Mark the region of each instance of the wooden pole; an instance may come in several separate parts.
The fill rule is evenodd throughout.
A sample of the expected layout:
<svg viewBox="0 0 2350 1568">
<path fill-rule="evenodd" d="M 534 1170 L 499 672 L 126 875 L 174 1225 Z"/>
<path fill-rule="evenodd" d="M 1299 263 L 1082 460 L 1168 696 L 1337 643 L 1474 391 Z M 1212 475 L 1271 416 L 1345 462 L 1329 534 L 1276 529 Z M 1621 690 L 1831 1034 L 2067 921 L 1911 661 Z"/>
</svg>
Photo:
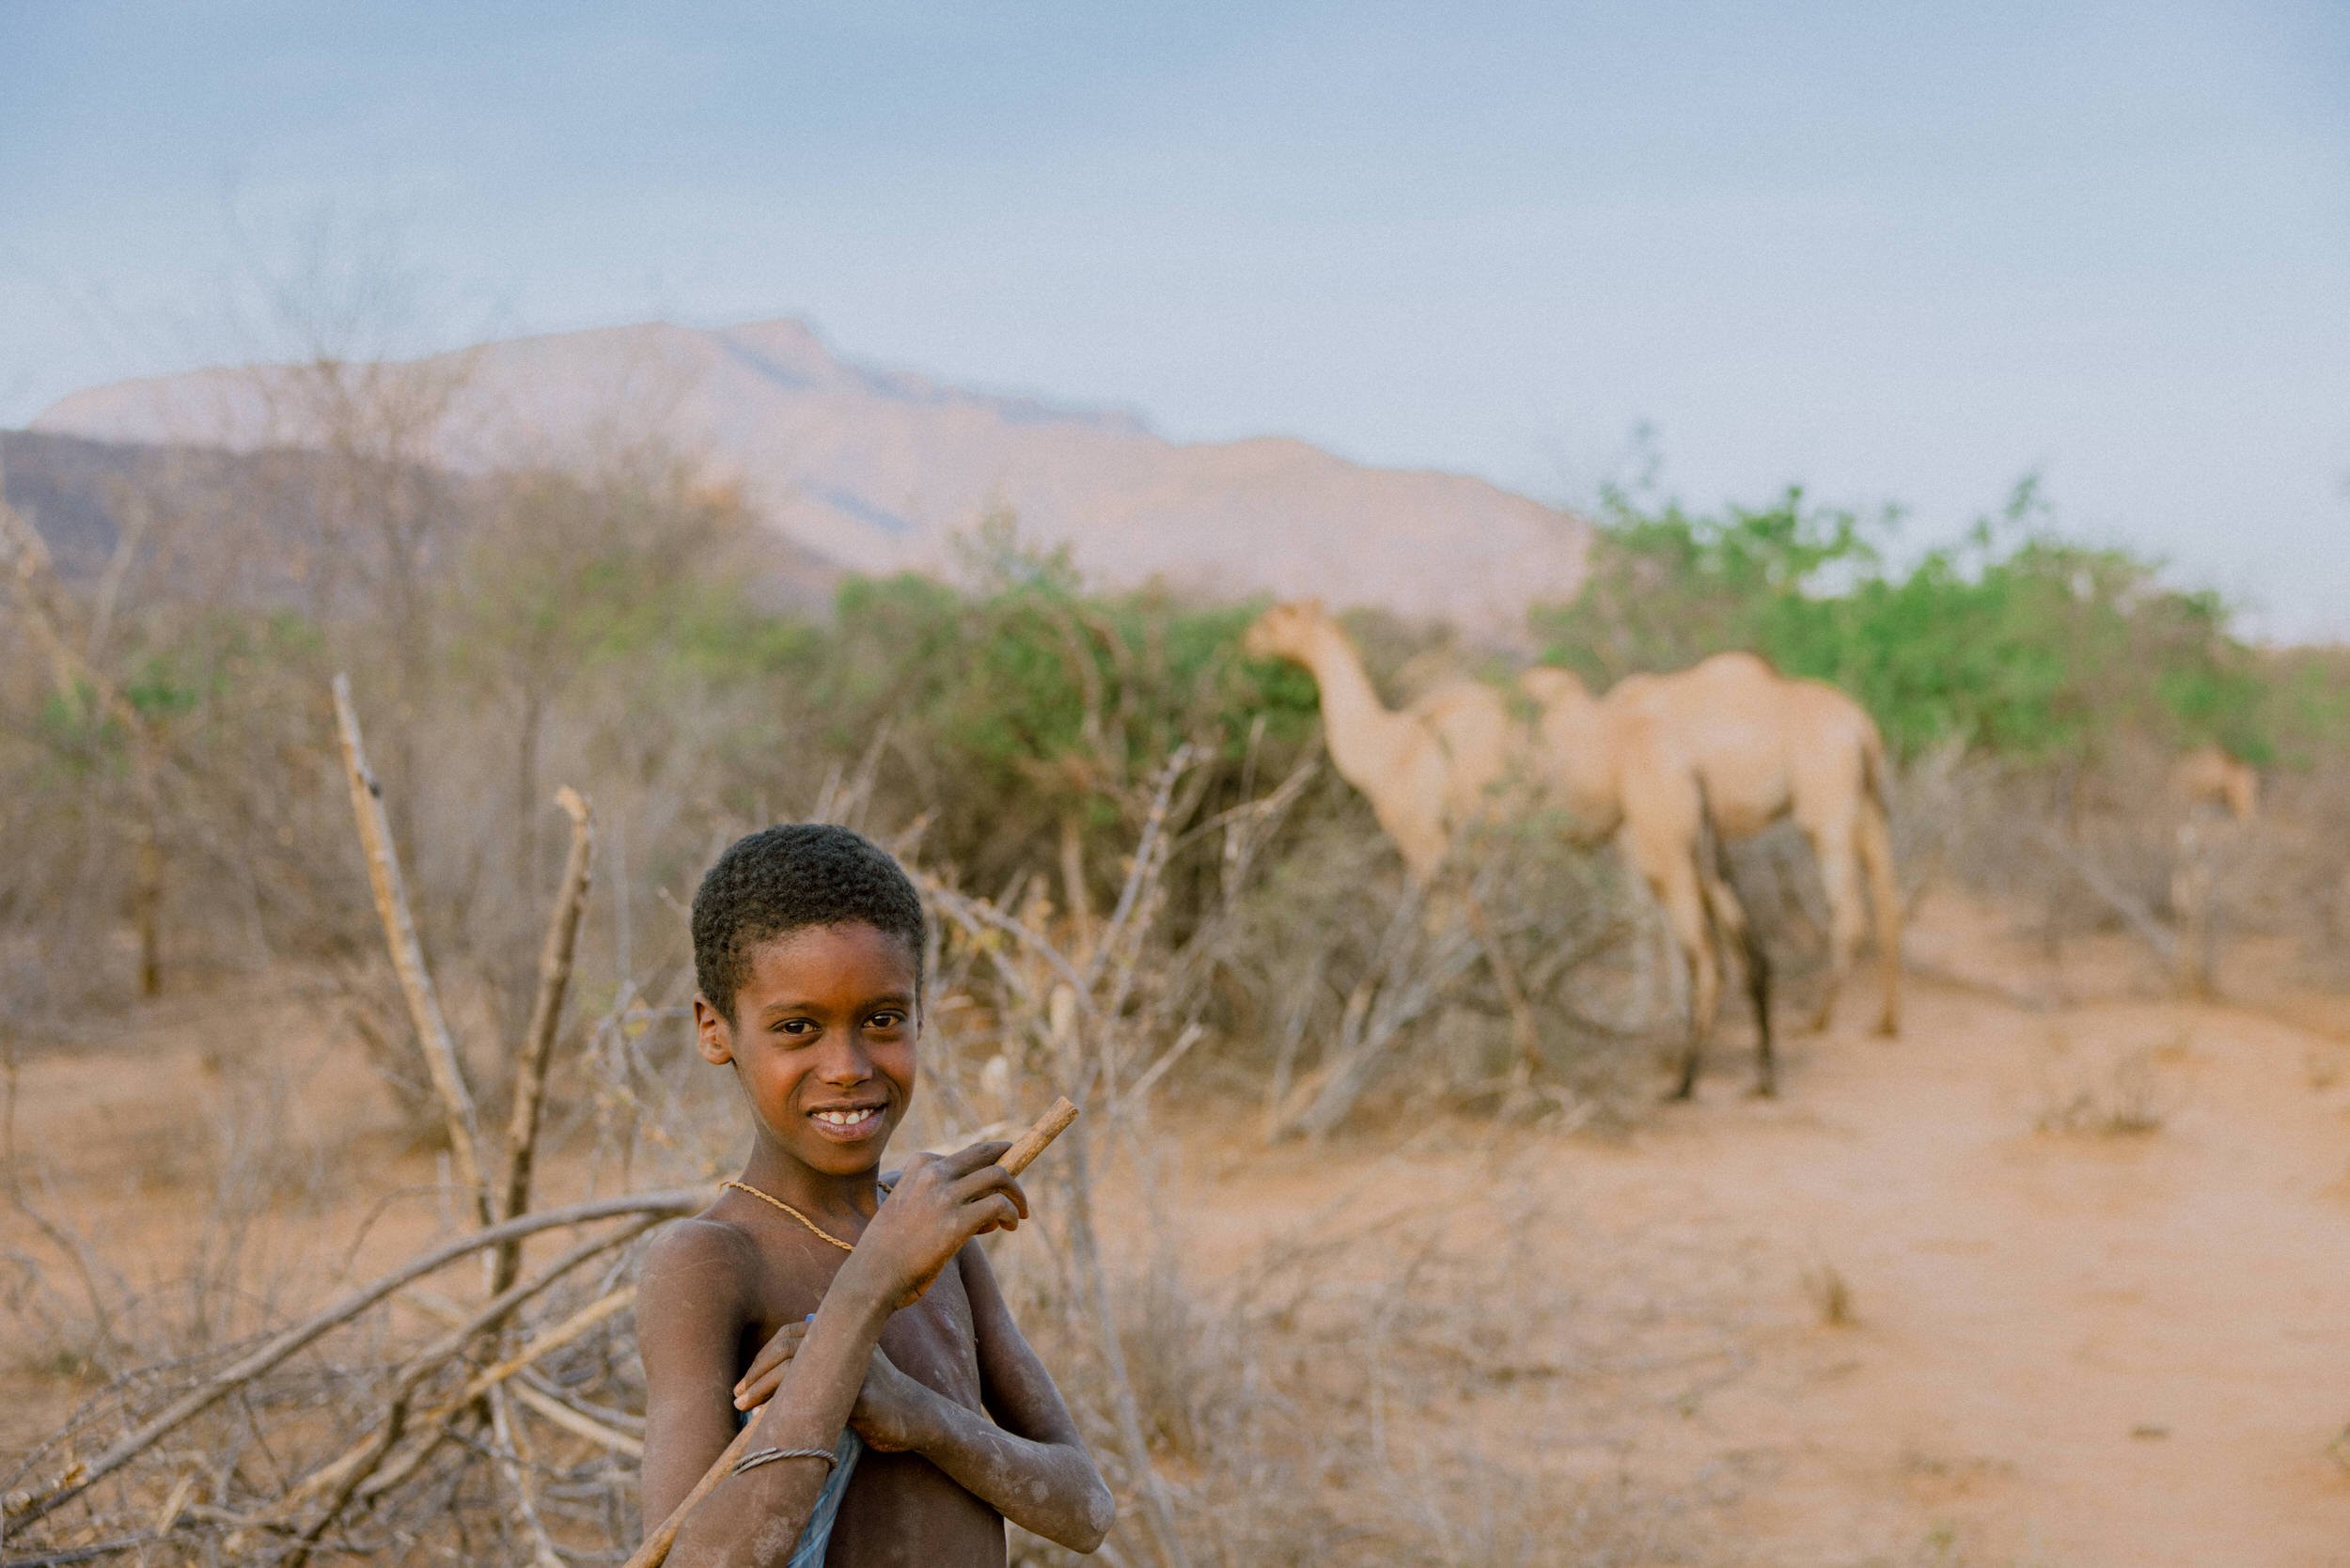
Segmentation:
<svg viewBox="0 0 2350 1568">
<path fill-rule="evenodd" d="M 756 1418 L 745 1424 L 692 1489 L 658 1527 L 650 1532 L 636 1552 L 628 1559 L 624 1568 L 657 1568 L 665 1561 L 676 1537 L 692 1510 L 730 1474 L 734 1463 L 748 1450 L 758 1423 Z M 1079 1116 L 1079 1107 L 1063 1096 L 995 1162 L 1016 1177 L 1026 1170 L 1038 1155 Z"/>
<path fill-rule="evenodd" d="M 588 802 L 568 785 L 556 792 L 556 802 L 572 820 L 572 838 L 566 866 L 544 937 L 533 1010 L 516 1056 L 511 1113 L 507 1137 L 508 1167 L 498 1216 L 509 1219 L 527 1210 L 548 1066 L 572 970 L 575 947 L 592 875 L 595 846 L 594 822 Z M 497 1253 L 491 1285 L 494 1292 L 512 1282 L 520 1264 L 519 1244 Z"/>
<path fill-rule="evenodd" d="M 478 1121 L 456 1046 L 425 961 L 378 783 L 369 768 L 347 675 L 337 673 L 331 683 L 343 760 L 375 902 L 386 934 L 391 959 L 416 1030 L 430 1078 L 442 1103 L 455 1168 L 473 1199 L 479 1221 L 486 1226 L 494 1217 L 480 1157 Z"/>
</svg>

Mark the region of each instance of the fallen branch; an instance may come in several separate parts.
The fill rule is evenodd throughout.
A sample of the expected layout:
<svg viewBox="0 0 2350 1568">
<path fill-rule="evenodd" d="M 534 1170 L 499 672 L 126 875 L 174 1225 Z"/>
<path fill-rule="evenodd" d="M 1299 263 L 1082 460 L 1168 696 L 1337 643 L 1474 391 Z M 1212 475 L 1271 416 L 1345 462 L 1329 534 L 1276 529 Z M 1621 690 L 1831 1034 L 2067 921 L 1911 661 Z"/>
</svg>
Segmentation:
<svg viewBox="0 0 2350 1568">
<path fill-rule="evenodd" d="M 643 1451 L 642 1438 L 620 1431 L 517 1379 L 508 1386 L 512 1398 L 556 1426 L 629 1458 L 641 1459 Z"/>
<path fill-rule="evenodd" d="M 297 1568 L 405 1434 L 410 1403 L 426 1379 L 479 1335 L 495 1329 L 524 1301 L 552 1285 L 578 1265 L 630 1240 L 666 1216 L 655 1215 L 610 1235 L 579 1244 L 529 1280 L 512 1285 L 481 1306 L 468 1320 L 448 1331 L 410 1361 L 397 1381 L 388 1405 L 357 1454 L 335 1462 L 343 1468 L 321 1513 L 304 1530 L 299 1544 L 287 1560 L 285 1568 Z M 446 1433 L 445 1428 L 428 1437 L 427 1447 L 435 1445 Z"/>
<path fill-rule="evenodd" d="M 264 1374 L 325 1334 L 350 1321 L 392 1294 L 456 1260 L 520 1237 L 625 1216 L 676 1217 L 697 1211 L 712 1200 L 710 1189 L 696 1187 L 589 1200 L 522 1216 L 463 1235 L 414 1257 L 397 1270 L 355 1290 L 287 1329 L 180 1398 L 83 1466 L 71 1481 L 15 1509 L 16 1519 L 28 1524 L 61 1507 L 130 1462 L 177 1428 L 255 1377 Z"/>
<path fill-rule="evenodd" d="M 608 1294 L 545 1332 L 520 1353 L 471 1378 L 460 1394 L 425 1413 L 418 1424 L 443 1425 L 482 1396 L 547 1354 L 572 1342 L 600 1322 L 634 1303 L 633 1285 Z M 363 1462 L 377 1439 L 372 1432 L 337 1459 L 321 1466 L 289 1490 L 264 1517 L 283 1517 L 308 1497 L 336 1483 Z M 450 1333 L 416 1361 L 428 1371 L 454 1350 L 434 1356 L 444 1346 L 461 1347 L 471 1335 L 478 1319 L 459 1316 L 450 1321 Z M 616 1238 L 607 1238 L 588 1251 L 569 1259 L 553 1273 L 557 1278 L 564 1267 L 624 1242 L 642 1230 L 639 1226 Z"/>
</svg>

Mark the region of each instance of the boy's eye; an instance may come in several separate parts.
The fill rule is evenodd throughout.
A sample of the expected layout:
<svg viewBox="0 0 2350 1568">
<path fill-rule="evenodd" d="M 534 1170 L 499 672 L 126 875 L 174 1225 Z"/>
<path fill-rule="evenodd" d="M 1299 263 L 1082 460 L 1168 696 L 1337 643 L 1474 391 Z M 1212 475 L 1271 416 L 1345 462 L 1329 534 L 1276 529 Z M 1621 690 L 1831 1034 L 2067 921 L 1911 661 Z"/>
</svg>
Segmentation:
<svg viewBox="0 0 2350 1568">
<path fill-rule="evenodd" d="M 893 1028 L 900 1026 L 904 1021 L 903 1015 L 894 1011 L 885 1010 L 872 1014 L 869 1022 L 870 1027 L 883 1029 Z"/>
<path fill-rule="evenodd" d="M 780 1032 L 795 1037 L 802 1037 L 814 1032 L 816 1027 L 813 1021 L 806 1018 L 793 1018 L 785 1020 L 777 1026 Z"/>
</svg>

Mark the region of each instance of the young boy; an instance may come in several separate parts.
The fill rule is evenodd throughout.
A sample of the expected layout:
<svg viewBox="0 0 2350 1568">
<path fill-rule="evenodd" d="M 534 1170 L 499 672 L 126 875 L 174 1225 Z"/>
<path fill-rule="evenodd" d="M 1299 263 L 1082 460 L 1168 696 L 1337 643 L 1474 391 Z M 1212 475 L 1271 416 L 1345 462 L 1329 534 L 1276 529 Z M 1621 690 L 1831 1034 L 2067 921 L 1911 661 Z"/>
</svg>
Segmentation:
<svg viewBox="0 0 2350 1568">
<path fill-rule="evenodd" d="M 698 1047 L 708 1061 L 731 1067 L 752 1112 L 754 1145 L 742 1176 L 703 1214 L 671 1227 L 648 1253 L 636 1311 L 649 1397 L 641 1501 L 648 1529 L 667 1516 L 736 1435 L 742 1413 L 761 1404 L 749 1451 L 689 1515 L 669 1554 L 671 1568 L 736 1564 L 1002 1566 L 1005 1519 L 1082 1553 L 1098 1546 L 1112 1522 L 1112 1501 L 1048 1373 L 1018 1331 L 975 1237 L 1026 1216 L 1025 1195 L 995 1160 L 1009 1145 L 986 1142 L 941 1158 L 916 1157 L 885 1195 L 876 1182 L 884 1151 L 916 1090 L 925 917 L 916 890 L 893 858 L 856 834 L 838 827 L 796 823 L 756 832 L 728 848 L 702 882 L 693 906 Z"/>
</svg>

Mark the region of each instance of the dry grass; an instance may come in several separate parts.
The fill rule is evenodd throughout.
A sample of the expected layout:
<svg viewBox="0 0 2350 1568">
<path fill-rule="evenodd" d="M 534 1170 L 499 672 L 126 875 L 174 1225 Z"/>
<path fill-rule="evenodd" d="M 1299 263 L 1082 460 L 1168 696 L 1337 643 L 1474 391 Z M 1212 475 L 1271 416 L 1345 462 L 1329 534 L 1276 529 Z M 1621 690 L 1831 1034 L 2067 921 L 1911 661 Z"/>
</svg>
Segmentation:
<svg viewBox="0 0 2350 1568">
<path fill-rule="evenodd" d="M 1851 1289 L 1845 1277 L 1834 1263 L 1823 1259 L 1804 1268 L 1801 1277 L 1801 1286 L 1813 1309 L 1816 1320 L 1823 1327 L 1839 1328 L 1854 1326 L 1858 1321 Z"/>
<path fill-rule="evenodd" d="M 2064 1050 L 2060 1043 L 2041 1062 L 2040 1103 L 2033 1119 L 2035 1130 L 2046 1134 L 2128 1137 L 2147 1137 L 2163 1130 L 2172 1104 L 2156 1069 L 2163 1049 L 2145 1045 L 2129 1049 L 2101 1065 L 2076 1066 L 2067 1071 L 2063 1063 Z"/>
</svg>

